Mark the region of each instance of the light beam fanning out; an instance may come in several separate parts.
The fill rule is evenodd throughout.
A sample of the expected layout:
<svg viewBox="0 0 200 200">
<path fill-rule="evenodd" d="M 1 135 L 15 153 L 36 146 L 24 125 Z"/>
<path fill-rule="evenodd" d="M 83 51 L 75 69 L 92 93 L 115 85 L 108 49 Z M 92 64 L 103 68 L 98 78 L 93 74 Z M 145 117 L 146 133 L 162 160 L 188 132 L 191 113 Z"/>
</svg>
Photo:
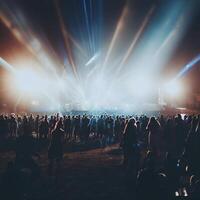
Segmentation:
<svg viewBox="0 0 200 200">
<path fill-rule="evenodd" d="M 85 65 L 87 66 L 91 64 L 93 64 L 94 61 L 99 57 L 99 53 L 96 53 Z"/>
<path fill-rule="evenodd" d="M 0 66 L 1 66 L 7 70 L 11 71 L 9 72 L 14 72 L 14 70 L 13 66 L 12 66 L 8 63 L 2 58 L 0 56 Z"/>
<path fill-rule="evenodd" d="M 134 37 L 128 42 L 130 34 L 134 29 L 134 22 L 128 21 L 131 20 L 131 5 L 127 3 L 122 9 L 111 36 L 110 41 L 102 37 L 104 31 L 98 22 L 102 21 L 104 17 L 99 6 L 96 1 L 88 0 L 83 1 L 83 10 L 80 6 L 85 18 L 80 19 L 80 24 L 74 23 L 73 19 L 80 15 L 71 16 L 70 29 L 66 28 L 65 20 L 59 0 L 54 0 L 56 12 L 61 33 L 61 38 L 57 38 L 59 45 L 54 42 L 49 41 L 50 37 L 45 37 L 45 26 L 36 31 L 17 4 L 10 5 L 7 1 L 1 2 L 0 11 L 0 19 L 12 34 L 28 52 L 34 59 L 33 66 L 31 60 L 27 60 L 22 54 L 16 59 L 11 61 L 13 66 L 7 63 L 4 59 L 0 58 L 0 65 L 8 71 L 8 86 L 12 96 L 16 96 L 16 99 L 23 99 L 29 103 L 34 102 L 32 106 L 36 107 L 40 105 L 47 110 L 59 110 L 64 111 L 63 105 L 69 105 L 75 109 L 113 109 L 121 107 L 126 110 L 133 108 L 140 108 L 145 102 L 156 101 L 156 93 L 160 83 L 161 70 L 169 61 L 173 52 L 187 29 L 193 9 L 188 7 L 183 1 L 168 1 L 164 7 L 158 5 L 156 6 L 148 7 L 147 13 L 143 15 L 137 30 L 134 33 Z M 178 79 L 188 72 L 192 67 L 200 61 L 200 54 L 182 68 L 173 81 L 166 85 L 163 90 L 170 96 L 175 96 L 182 92 L 182 86 L 178 83 Z M 63 67 L 70 66 L 69 72 Z M 133 24 L 133 27 L 127 27 L 128 24 Z M 62 38 L 63 46 L 59 43 Z M 79 28 L 85 32 L 78 31 Z M 76 33 L 73 36 L 69 33 Z M 63 52 L 63 47 L 67 56 Z M 59 57 L 57 52 L 61 52 Z M 14 84 L 9 84 L 12 80 Z M 15 6 L 16 10 L 12 10 Z"/>
<path fill-rule="evenodd" d="M 46 50 L 49 48 L 45 48 L 30 28 L 28 23 L 23 15 L 14 15 L 13 13 L 7 12 L 2 12 L 0 9 L 0 19 L 3 23 L 10 31 L 13 35 L 27 50 L 27 51 L 31 53 L 37 61 L 40 64 L 44 67 L 49 71 L 53 72 L 57 79 L 57 74 L 55 69 L 55 65 L 59 66 L 56 62 L 57 60 L 53 54 L 53 52 L 50 57 Z"/>
<path fill-rule="evenodd" d="M 200 55 L 197 56 L 193 59 L 187 64 L 183 67 L 183 69 L 179 72 L 175 78 L 175 80 L 183 76 L 195 65 L 200 61 Z"/>
<path fill-rule="evenodd" d="M 125 17 L 126 17 L 128 13 L 128 9 L 126 5 L 124 6 L 126 7 L 124 7 L 121 15 L 118 22 L 115 30 L 110 44 L 108 48 L 108 49 L 103 65 L 103 67 L 105 67 L 107 63 L 111 53 L 113 49 L 119 35 L 123 28 L 124 24 Z"/>
<path fill-rule="evenodd" d="M 133 49 L 137 42 L 144 30 L 144 29 L 149 21 L 150 18 L 155 8 L 155 6 L 153 6 L 149 11 L 146 16 L 144 20 L 141 25 L 141 26 L 138 31 L 136 35 L 131 43 L 131 44 L 128 49 L 121 62 L 117 71 L 120 72 L 121 69 L 129 57 Z"/>
<path fill-rule="evenodd" d="M 55 5 L 57 14 L 58 15 L 59 23 L 63 37 L 66 50 L 68 56 L 69 62 L 72 67 L 75 77 L 78 79 L 78 75 L 77 68 L 75 64 L 75 63 L 71 49 L 69 37 L 69 35 L 66 29 L 64 21 L 62 17 L 61 11 L 59 5 L 58 1 L 56 0 L 54 0 Z"/>
</svg>

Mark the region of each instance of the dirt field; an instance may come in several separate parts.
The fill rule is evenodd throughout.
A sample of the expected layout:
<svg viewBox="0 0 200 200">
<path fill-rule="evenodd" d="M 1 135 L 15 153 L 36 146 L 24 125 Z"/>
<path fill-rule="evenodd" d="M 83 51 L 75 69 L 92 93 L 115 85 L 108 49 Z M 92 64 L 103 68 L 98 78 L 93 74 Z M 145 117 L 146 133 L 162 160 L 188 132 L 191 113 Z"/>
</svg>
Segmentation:
<svg viewBox="0 0 200 200">
<path fill-rule="evenodd" d="M 58 200 L 71 199 L 127 199 L 134 196 L 134 185 L 132 179 L 126 175 L 123 168 L 121 164 L 122 160 L 122 152 L 119 148 L 119 145 L 116 144 L 105 148 L 94 148 L 90 149 L 77 147 L 78 148 L 66 147 L 64 156 L 64 160 L 62 170 L 52 176 L 47 176 L 47 152 L 44 150 L 41 154 L 40 159 L 37 159 L 37 162 L 40 166 L 42 170 L 42 176 L 32 184 L 31 189 L 25 199 L 32 199 L 36 200 L 43 199 L 47 200 L 52 199 Z M 4 171 L 6 166 L 6 163 L 14 158 L 14 152 L 10 151 L 5 151 L 0 153 L 0 171 L 1 175 Z"/>
</svg>

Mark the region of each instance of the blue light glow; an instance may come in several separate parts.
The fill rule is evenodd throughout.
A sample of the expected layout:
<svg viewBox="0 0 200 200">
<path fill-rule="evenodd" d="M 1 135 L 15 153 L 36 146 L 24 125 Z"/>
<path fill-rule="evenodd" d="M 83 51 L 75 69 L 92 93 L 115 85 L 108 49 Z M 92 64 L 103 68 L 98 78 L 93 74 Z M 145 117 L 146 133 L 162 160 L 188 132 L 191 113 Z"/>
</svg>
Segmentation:
<svg viewBox="0 0 200 200">
<path fill-rule="evenodd" d="M 183 68 L 177 75 L 175 79 L 177 79 L 183 76 L 195 65 L 200 61 L 200 55 L 197 56 L 193 59 L 187 64 L 183 67 Z"/>
</svg>

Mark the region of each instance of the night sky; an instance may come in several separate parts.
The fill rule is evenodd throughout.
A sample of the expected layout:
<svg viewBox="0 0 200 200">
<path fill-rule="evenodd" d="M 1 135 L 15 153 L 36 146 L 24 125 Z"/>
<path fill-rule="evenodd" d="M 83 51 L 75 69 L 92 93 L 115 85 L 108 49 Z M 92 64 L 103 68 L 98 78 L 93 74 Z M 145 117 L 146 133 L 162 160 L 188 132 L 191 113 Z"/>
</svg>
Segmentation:
<svg viewBox="0 0 200 200">
<path fill-rule="evenodd" d="M 87 53 L 88 57 L 92 56 L 97 51 L 101 48 L 103 38 L 105 48 L 106 44 L 110 41 L 123 8 L 126 3 L 128 4 L 129 12 L 129 17 L 125 30 L 123 40 L 119 41 L 120 47 L 120 51 L 124 51 L 130 43 L 130 41 L 140 25 L 145 15 L 152 6 L 157 6 L 149 23 L 150 24 L 157 20 L 169 7 L 170 2 L 176 2 L 176 0 L 132 0 L 128 1 L 122 0 L 86 0 L 86 7 L 89 21 L 86 22 L 85 17 L 83 0 L 60 0 L 59 3 L 66 28 L 76 41 L 83 46 Z M 30 26 L 39 37 L 49 42 L 51 46 L 57 54 L 61 63 L 65 63 L 67 56 L 64 47 L 62 35 L 59 27 L 58 18 L 56 12 L 54 0 L 0 0 L 0 11 L 5 11 L 5 8 L 9 8 L 10 11 L 16 14 L 19 10 L 29 23 Z M 200 0 L 180 0 L 181 3 L 190 8 L 189 21 L 186 29 L 177 46 L 174 50 L 167 63 L 163 66 L 161 74 L 165 77 L 165 74 L 175 74 L 189 61 L 200 53 L 200 42 L 199 38 L 200 34 Z M 16 57 L 22 54 L 29 57 L 30 55 L 26 48 L 15 39 L 9 29 L 0 21 L 0 42 L 1 46 L 0 51 L 0 57 L 13 64 Z M 191 86 L 190 88 L 194 91 L 199 91 L 200 62 L 184 77 Z M 89 31 L 92 36 L 92 40 L 96 46 L 92 50 L 87 44 L 89 40 L 87 25 L 90 27 Z"/>
</svg>

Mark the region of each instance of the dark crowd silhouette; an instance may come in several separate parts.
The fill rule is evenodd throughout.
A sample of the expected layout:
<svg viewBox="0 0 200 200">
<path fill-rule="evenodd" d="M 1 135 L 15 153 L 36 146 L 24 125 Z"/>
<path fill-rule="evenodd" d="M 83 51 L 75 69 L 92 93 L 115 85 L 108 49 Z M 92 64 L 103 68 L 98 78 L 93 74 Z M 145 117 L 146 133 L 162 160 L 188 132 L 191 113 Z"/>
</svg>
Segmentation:
<svg viewBox="0 0 200 200">
<path fill-rule="evenodd" d="M 125 175 L 133 180 L 136 195 L 140 199 L 148 197 L 149 198 L 159 199 L 163 197 L 185 196 L 200 197 L 200 116 L 192 116 L 182 115 L 149 117 L 145 115 L 138 116 L 114 115 L 65 115 L 61 117 L 57 114 L 49 116 L 45 115 L 18 115 L 13 113 L 9 115 L 0 115 L 0 141 L 14 140 L 16 144 L 15 149 L 16 156 L 14 161 L 8 163 L 7 168 L 2 178 L 2 187 L 4 191 L 13 187 L 17 190 L 21 187 L 15 180 L 20 180 L 24 187 L 28 187 L 29 179 L 34 180 L 42 174 L 39 166 L 34 157 L 40 158 L 40 154 L 37 150 L 37 144 L 46 141 L 48 144 L 48 176 L 53 175 L 62 168 L 62 164 L 64 152 L 64 146 L 68 144 L 76 144 L 89 145 L 96 141 L 101 149 L 114 144 L 118 144 L 123 153 L 123 160 L 122 165 Z M 29 169 L 29 173 L 25 171 L 25 169 Z"/>
</svg>

